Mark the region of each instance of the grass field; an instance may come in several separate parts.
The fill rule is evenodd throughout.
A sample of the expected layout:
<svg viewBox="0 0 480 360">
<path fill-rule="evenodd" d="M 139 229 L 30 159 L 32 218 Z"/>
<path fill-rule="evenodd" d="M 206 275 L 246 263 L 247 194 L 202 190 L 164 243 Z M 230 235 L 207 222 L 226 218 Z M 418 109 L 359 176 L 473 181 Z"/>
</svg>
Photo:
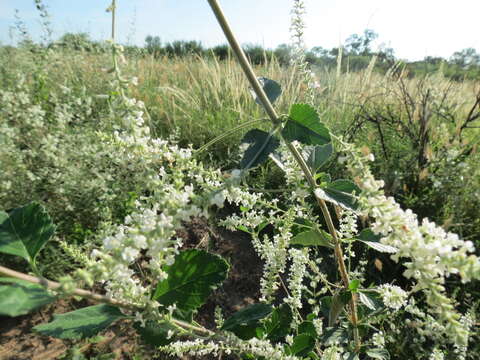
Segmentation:
<svg viewBox="0 0 480 360">
<path fill-rule="evenodd" d="M 135 201 L 145 195 L 146 177 L 155 165 L 155 158 L 142 162 L 143 150 L 132 147 L 120 150 L 108 140 L 125 125 L 121 121 L 129 111 L 115 104 L 119 83 L 125 80 L 124 88 L 128 95 L 145 103 L 147 126 L 154 138 L 171 138 L 180 146 L 192 146 L 194 150 L 236 126 L 247 124 L 242 129 L 214 144 L 197 156 L 199 160 L 226 173 L 238 166 L 240 140 L 250 128 L 267 128 L 266 115 L 250 94 L 248 83 L 235 59 L 220 60 L 195 56 L 178 58 L 128 57 L 119 64 L 123 80 L 112 74 L 112 55 L 73 51 L 49 50 L 34 51 L 3 47 L 0 53 L 0 210 L 8 210 L 36 200 L 44 204 L 58 226 L 55 240 L 41 256 L 40 265 L 46 276 L 57 279 L 72 270 L 72 251 L 89 251 L 108 230 L 121 223 L 133 210 Z M 393 196 L 402 205 L 471 241 L 480 249 L 480 153 L 478 147 L 480 136 L 480 85 L 478 81 L 451 81 L 436 73 L 423 78 L 413 78 L 400 66 L 394 67 L 385 74 L 375 72 L 373 59 L 370 67 L 359 72 L 343 72 L 313 68 L 318 85 L 314 90 L 314 106 L 332 133 L 374 153 L 373 171 L 376 177 L 385 180 L 385 194 Z M 282 67 L 273 58 L 255 69 L 257 75 L 273 79 L 282 85 L 283 93 L 275 105 L 279 113 L 287 113 L 291 104 L 309 101 L 309 91 L 295 67 Z M 479 315 L 480 292 L 478 280 L 464 286 L 455 277 L 446 287 L 464 311 L 469 309 Z M 251 173 L 251 183 L 273 191 L 278 190 L 278 171 L 269 163 Z M 416 334 L 404 329 L 397 336 L 399 342 L 389 347 L 393 359 L 409 359 L 409 351 L 419 351 L 424 343 L 414 343 L 406 349 L 399 344 L 407 344 Z M 329 172 L 337 178 L 347 177 L 345 170 L 336 160 L 328 164 Z M 471 341 L 467 359 L 480 359 L 478 342 Z M 1 255 L 0 261 L 21 271 L 25 265 Z M 379 277 L 400 276 L 401 270 L 386 268 Z M 389 265 L 388 256 L 381 257 L 375 259 Z"/>
</svg>

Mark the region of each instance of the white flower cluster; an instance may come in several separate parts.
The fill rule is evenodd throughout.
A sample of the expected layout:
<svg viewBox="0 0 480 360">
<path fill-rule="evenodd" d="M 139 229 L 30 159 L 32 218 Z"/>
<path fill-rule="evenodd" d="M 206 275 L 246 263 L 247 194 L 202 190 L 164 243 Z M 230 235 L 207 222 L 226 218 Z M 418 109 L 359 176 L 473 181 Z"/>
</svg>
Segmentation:
<svg viewBox="0 0 480 360">
<path fill-rule="evenodd" d="M 269 302 L 273 300 L 274 296 L 280 285 L 280 276 L 285 270 L 288 254 L 288 248 L 290 239 L 292 235 L 287 226 L 278 228 L 279 233 L 274 235 L 271 240 L 266 234 L 261 242 L 255 235 L 253 239 L 254 248 L 264 262 L 264 268 L 262 278 L 260 284 L 260 290 L 262 295 L 261 300 Z"/>
<path fill-rule="evenodd" d="M 480 261 L 475 255 L 468 255 L 474 251 L 473 243 L 467 241 L 463 241 L 455 234 L 445 232 L 442 228 L 425 219 L 420 224 L 415 213 L 408 209 L 402 210 L 392 197 L 386 197 L 382 191 L 383 181 L 376 180 L 369 169 L 368 161 L 372 160 L 372 156 L 363 154 L 352 145 L 340 141 L 340 147 L 346 154 L 346 164 L 357 184 L 362 190 L 358 201 L 360 214 L 373 218 L 372 230 L 377 234 L 382 235 L 381 242 L 386 245 L 393 246 L 399 250 L 392 257 L 396 262 L 401 258 L 406 260 L 403 265 L 407 268 L 404 275 L 417 281 L 416 290 L 423 290 L 431 312 L 438 314 L 438 321 L 448 324 L 446 330 L 454 342 L 464 342 L 469 334 L 459 321 L 459 316 L 455 311 L 451 301 L 445 294 L 444 283 L 446 277 L 452 274 L 458 274 L 464 282 L 480 278 Z"/>
<path fill-rule="evenodd" d="M 309 258 L 308 248 L 300 249 L 295 249 L 293 248 L 289 250 L 289 257 L 291 261 L 291 266 L 289 270 L 289 275 L 287 281 L 289 291 L 289 295 L 284 301 L 290 305 L 292 309 L 294 309 L 294 314 L 298 314 L 295 309 L 302 309 L 302 298 L 303 292 L 306 287 L 303 283 L 306 273 L 307 266 Z"/>
<path fill-rule="evenodd" d="M 343 349 L 339 347 L 334 345 L 327 348 L 323 351 L 323 355 L 322 359 L 327 360 L 340 360 L 342 359 Z"/>
<path fill-rule="evenodd" d="M 283 142 L 278 149 L 276 155 L 271 155 L 270 157 L 275 163 L 284 173 L 287 185 L 294 187 L 292 195 L 299 198 L 304 198 L 309 194 L 308 187 L 305 178 L 305 176 L 296 160 L 286 145 Z M 307 158 L 311 147 L 304 146 L 297 141 L 293 141 L 291 144 L 301 151 L 303 156 Z"/>
<path fill-rule="evenodd" d="M 408 294 L 404 290 L 397 286 L 388 284 L 384 284 L 380 286 L 379 285 L 378 289 L 381 296 L 384 304 L 391 309 L 398 310 L 405 305 L 407 300 Z"/>
<path fill-rule="evenodd" d="M 162 352 L 180 357 L 185 355 L 198 356 L 204 356 L 210 354 L 217 356 L 224 354 L 250 354 L 257 358 L 261 357 L 278 360 L 299 360 L 297 356 L 286 355 L 282 344 L 273 345 L 267 341 L 254 338 L 244 341 L 232 336 L 228 336 L 220 342 L 210 341 L 201 339 L 197 339 L 192 341 L 177 341 L 165 346 L 158 348 Z"/>
<path fill-rule="evenodd" d="M 378 331 L 372 335 L 372 343 L 375 347 L 382 348 L 385 346 L 385 335 L 382 331 Z"/>
<path fill-rule="evenodd" d="M 341 215 L 340 222 L 339 230 L 339 234 L 342 239 L 351 239 L 358 233 L 357 224 L 358 217 L 353 211 L 349 210 L 344 210 Z"/>
<path fill-rule="evenodd" d="M 444 353 L 440 350 L 436 348 L 435 348 L 430 355 L 428 360 L 444 360 Z"/>
<path fill-rule="evenodd" d="M 306 60 L 306 48 L 304 40 L 305 23 L 304 18 L 306 14 L 306 8 L 303 0 L 293 0 L 293 6 L 291 12 L 291 22 L 290 31 L 293 50 L 292 59 L 292 65 L 297 68 L 302 81 L 306 86 L 306 95 L 308 102 L 312 104 L 314 102 L 315 94 L 315 90 L 320 86 L 315 77 L 315 74 L 308 68 L 309 66 Z"/>
</svg>

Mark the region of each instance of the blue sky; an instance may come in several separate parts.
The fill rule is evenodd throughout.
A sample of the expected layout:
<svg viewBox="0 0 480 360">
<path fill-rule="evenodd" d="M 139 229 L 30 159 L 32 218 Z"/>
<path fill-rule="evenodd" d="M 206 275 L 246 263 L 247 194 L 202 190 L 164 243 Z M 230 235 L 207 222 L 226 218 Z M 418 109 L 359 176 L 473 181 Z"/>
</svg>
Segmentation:
<svg viewBox="0 0 480 360">
<path fill-rule="evenodd" d="M 384 43 L 394 48 L 398 57 L 406 59 L 422 59 L 425 55 L 448 57 L 455 51 L 468 47 L 473 47 L 480 51 L 480 39 L 478 27 L 478 15 L 480 11 L 480 0 L 405 0 L 401 1 L 379 0 L 304 0 L 307 10 L 305 39 L 308 46 L 322 46 L 328 48 L 337 46 L 353 33 L 362 33 L 365 28 L 371 28 L 381 35 L 377 44 Z M 118 41 L 142 45 L 147 34 L 160 36 L 163 41 L 182 40 L 197 40 L 208 46 L 226 42 L 205 0 L 118 0 Z M 255 43 L 270 47 L 289 42 L 289 27 L 292 0 L 219 0 L 242 43 Z M 66 32 L 87 32 L 95 40 L 108 39 L 110 32 L 110 15 L 104 11 L 109 6 L 110 0 L 43 0 L 50 13 L 55 38 Z M 15 22 L 13 10 L 18 9 L 20 15 L 35 40 L 40 37 L 39 17 L 32 0 L 0 0 L 0 43 L 12 43 L 9 30 Z"/>
</svg>

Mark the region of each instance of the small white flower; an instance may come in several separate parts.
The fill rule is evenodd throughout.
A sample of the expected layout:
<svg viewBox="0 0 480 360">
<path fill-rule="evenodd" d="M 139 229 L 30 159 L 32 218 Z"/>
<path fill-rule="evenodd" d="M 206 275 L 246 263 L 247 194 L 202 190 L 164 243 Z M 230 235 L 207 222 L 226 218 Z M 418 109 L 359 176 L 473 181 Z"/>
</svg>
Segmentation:
<svg viewBox="0 0 480 360">
<path fill-rule="evenodd" d="M 212 205 L 216 205 L 217 207 L 222 208 L 224 204 L 225 200 L 225 196 L 222 190 L 221 192 L 217 192 L 210 200 L 210 202 Z"/>
<path fill-rule="evenodd" d="M 384 303 L 386 306 L 395 310 L 399 310 L 404 304 L 405 306 L 408 295 L 404 290 L 397 286 L 388 284 L 384 284 L 379 287 L 380 294 Z"/>
<path fill-rule="evenodd" d="M 136 249 L 131 247 L 126 247 L 123 251 L 121 256 L 122 258 L 125 262 L 130 263 L 134 261 L 137 257 L 139 253 L 139 250 Z"/>
</svg>

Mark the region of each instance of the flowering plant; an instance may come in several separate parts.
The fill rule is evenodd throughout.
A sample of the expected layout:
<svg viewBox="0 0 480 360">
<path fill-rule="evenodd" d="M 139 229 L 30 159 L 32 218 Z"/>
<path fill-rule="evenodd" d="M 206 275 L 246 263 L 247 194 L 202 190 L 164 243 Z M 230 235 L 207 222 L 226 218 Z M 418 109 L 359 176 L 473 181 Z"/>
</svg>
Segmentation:
<svg viewBox="0 0 480 360">
<path fill-rule="evenodd" d="M 175 355 L 236 354 L 248 359 L 390 359 L 385 343 L 393 341 L 389 333 L 394 332 L 394 318 L 406 315 L 418 334 L 432 342 L 432 359 L 441 359 L 445 351 L 452 351 L 459 358 L 465 355 L 474 319 L 471 313 L 460 314 L 447 294 L 444 283 L 449 276 L 458 276 L 464 282 L 480 278 L 480 263 L 474 252 L 473 244 L 445 231 L 426 219 L 419 221 L 411 211 L 403 209 L 382 191 L 383 183 L 372 176 L 369 166 L 374 154 L 360 150 L 331 133 L 321 121 L 316 109 L 308 104 L 293 104 L 288 114 L 279 116 L 272 105 L 281 94 L 281 85 L 268 78 L 257 79 L 229 27 L 216 1 L 208 0 L 250 82 L 257 102 L 264 107 L 272 123 L 270 131 L 254 129 L 247 132 L 242 141 L 243 154 L 239 166 L 226 179 L 218 169 L 209 169 L 195 159 L 195 151 L 150 135 L 144 104 L 128 96 L 129 81 L 123 78 L 116 60 L 123 49 L 113 44 L 115 78 L 112 82 L 115 92 L 108 99 L 113 115 L 105 126 L 111 133 L 103 139 L 118 154 L 117 167 L 138 170 L 135 163 L 142 158 L 142 190 L 125 222 L 104 234 L 101 244 L 89 254 L 77 255 L 76 260 L 84 266 L 56 283 L 43 278 L 37 266 L 37 255 L 53 235 L 55 226 L 44 208 L 35 202 L 8 212 L 0 212 L 0 252 L 26 259 L 35 275 L 31 276 L 0 266 L 0 292 L 0 315 L 21 316 L 64 295 L 85 297 L 101 303 L 57 316 L 52 322 L 34 327 L 36 332 L 65 339 L 89 338 L 121 319 L 130 321 L 144 340 L 164 353 Z M 194 217 L 209 217 L 212 206 L 223 207 L 225 202 L 235 204 L 241 211 L 221 219 L 220 225 L 250 234 L 254 248 L 264 265 L 260 286 L 261 298 L 226 319 L 217 310 L 215 329 L 208 329 L 194 321 L 195 314 L 208 297 L 228 276 L 229 264 L 221 256 L 197 249 L 183 250 L 179 231 Z M 365 248 L 387 254 L 405 267 L 406 286 L 375 282 L 368 278 L 366 268 L 371 265 L 361 258 Z M 281 192 L 251 191 L 246 183 L 251 170 L 270 160 L 284 172 Z M 335 158 L 335 151 L 353 179 L 332 179 L 325 166 Z M 104 294 L 82 289 L 101 284 Z"/>
</svg>

